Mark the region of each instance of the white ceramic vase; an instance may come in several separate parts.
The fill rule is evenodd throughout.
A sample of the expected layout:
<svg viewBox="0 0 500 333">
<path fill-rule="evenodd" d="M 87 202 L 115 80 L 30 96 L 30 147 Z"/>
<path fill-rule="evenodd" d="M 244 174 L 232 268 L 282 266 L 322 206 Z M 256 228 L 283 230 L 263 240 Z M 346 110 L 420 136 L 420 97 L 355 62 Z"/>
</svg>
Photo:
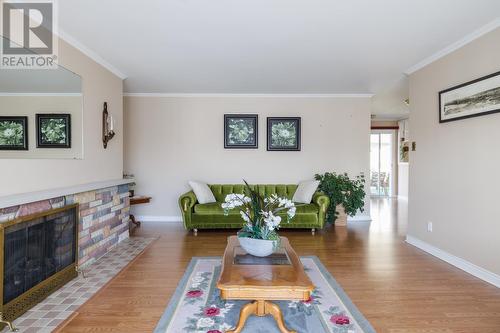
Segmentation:
<svg viewBox="0 0 500 333">
<path fill-rule="evenodd" d="M 239 242 L 242 248 L 248 253 L 255 256 L 261 257 L 265 257 L 271 255 L 275 249 L 275 245 L 276 241 L 272 240 L 268 240 L 256 239 L 244 237 L 238 237 Z"/>
</svg>

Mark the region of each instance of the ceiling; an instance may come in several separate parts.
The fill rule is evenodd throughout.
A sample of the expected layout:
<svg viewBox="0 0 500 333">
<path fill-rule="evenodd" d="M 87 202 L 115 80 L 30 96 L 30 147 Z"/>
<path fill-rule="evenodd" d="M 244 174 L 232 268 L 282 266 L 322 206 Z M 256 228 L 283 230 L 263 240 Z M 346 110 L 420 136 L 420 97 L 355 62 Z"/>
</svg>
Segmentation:
<svg viewBox="0 0 500 333">
<path fill-rule="evenodd" d="M 496 0 L 310 0 L 115 0 L 59 0 L 59 17 L 61 30 L 126 75 L 124 90 L 130 93 L 271 93 L 383 93 L 402 80 L 403 74 L 407 69 L 472 32 L 500 17 L 500 1 Z"/>
</svg>

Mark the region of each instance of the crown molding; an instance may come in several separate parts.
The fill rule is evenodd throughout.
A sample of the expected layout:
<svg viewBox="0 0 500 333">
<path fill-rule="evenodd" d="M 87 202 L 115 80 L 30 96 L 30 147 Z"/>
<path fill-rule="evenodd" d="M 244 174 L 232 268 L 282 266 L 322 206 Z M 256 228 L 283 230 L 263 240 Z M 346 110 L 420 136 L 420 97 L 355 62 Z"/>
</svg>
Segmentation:
<svg viewBox="0 0 500 333">
<path fill-rule="evenodd" d="M 98 54 L 61 29 L 60 28 L 57 35 L 63 40 L 102 66 L 118 77 L 123 80 L 127 78 L 127 75 L 120 70 L 115 67 L 105 60 Z"/>
<path fill-rule="evenodd" d="M 443 49 L 428 57 L 411 67 L 406 70 L 403 74 L 410 75 L 432 63 L 445 56 L 453 52 L 477 39 L 486 34 L 500 27 L 500 17 L 485 25 Z"/>
<path fill-rule="evenodd" d="M 200 97 L 248 97 L 271 98 L 370 98 L 374 96 L 373 94 L 364 93 L 362 94 L 276 94 L 268 93 L 270 94 L 260 93 L 261 94 L 255 93 L 124 93 L 123 96 L 126 97 L 177 97 L 181 98 Z"/>
</svg>

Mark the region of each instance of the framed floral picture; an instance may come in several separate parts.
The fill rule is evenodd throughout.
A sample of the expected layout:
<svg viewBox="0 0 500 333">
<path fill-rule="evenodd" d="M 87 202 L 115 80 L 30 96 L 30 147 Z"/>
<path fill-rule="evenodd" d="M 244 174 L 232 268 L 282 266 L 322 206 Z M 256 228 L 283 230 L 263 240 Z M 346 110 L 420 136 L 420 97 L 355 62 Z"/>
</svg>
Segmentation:
<svg viewBox="0 0 500 333">
<path fill-rule="evenodd" d="M 267 151 L 301 151 L 301 117 L 267 117 Z"/>
<path fill-rule="evenodd" d="M 254 114 L 224 114 L 224 148 L 229 149 L 236 149 L 247 148 L 254 149 L 258 148 L 258 115 Z"/>
<path fill-rule="evenodd" d="M 71 148 L 71 114 L 36 114 L 37 134 L 37 148 Z"/>
<path fill-rule="evenodd" d="M 24 116 L 0 116 L 0 150 L 28 150 L 28 117 Z"/>
</svg>

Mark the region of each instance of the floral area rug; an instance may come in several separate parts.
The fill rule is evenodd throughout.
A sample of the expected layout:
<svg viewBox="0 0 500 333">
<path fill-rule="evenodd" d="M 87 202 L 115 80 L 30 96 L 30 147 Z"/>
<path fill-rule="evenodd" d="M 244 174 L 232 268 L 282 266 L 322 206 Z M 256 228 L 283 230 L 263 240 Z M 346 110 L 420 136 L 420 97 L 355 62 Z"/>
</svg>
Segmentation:
<svg viewBox="0 0 500 333">
<path fill-rule="evenodd" d="M 221 259 L 217 257 L 194 257 L 189 265 L 186 272 L 154 332 L 159 333 L 223 333 L 236 325 L 241 307 L 249 301 L 225 301 L 221 299 L 216 285 L 220 272 Z M 375 333 L 374 329 L 353 304 L 339 285 L 322 264 L 317 257 L 302 257 L 301 260 L 308 275 L 316 288 L 308 301 L 276 301 L 282 310 L 287 327 L 300 333 Z M 272 316 L 261 317 L 251 316 L 246 322 L 243 333 L 276 333 L 280 332 Z"/>
</svg>

